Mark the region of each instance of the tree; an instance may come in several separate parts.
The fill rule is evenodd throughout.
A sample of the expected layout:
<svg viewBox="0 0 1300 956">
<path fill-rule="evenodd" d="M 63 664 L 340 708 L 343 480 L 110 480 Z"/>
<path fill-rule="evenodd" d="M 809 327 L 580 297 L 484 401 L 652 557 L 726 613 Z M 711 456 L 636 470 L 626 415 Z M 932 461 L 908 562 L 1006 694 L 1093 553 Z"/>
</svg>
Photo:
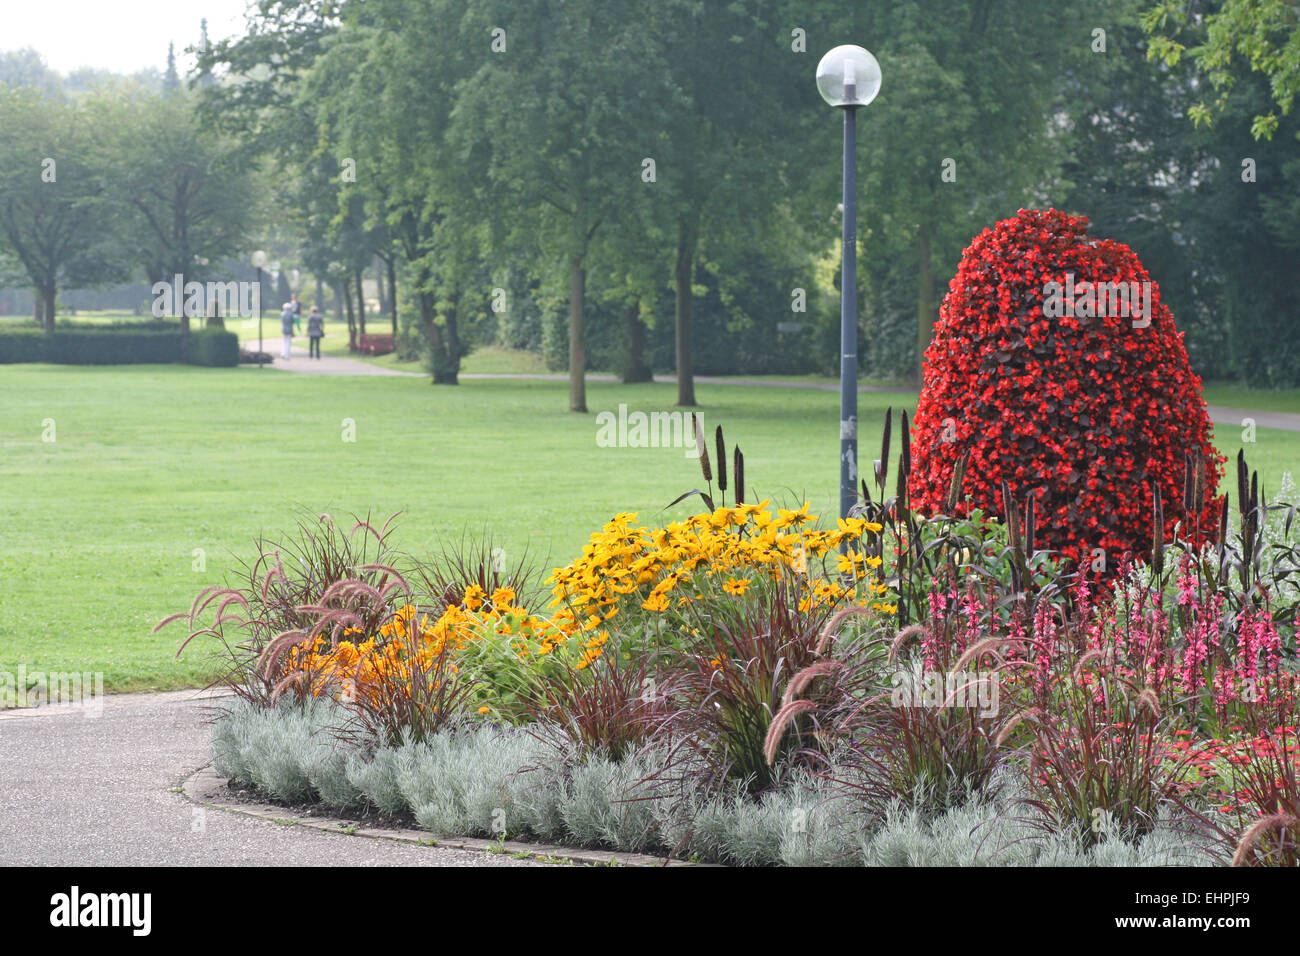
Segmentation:
<svg viewBox="0 0 1300 956">
<path fill-rule="evenodd" d="M 1061 204 L 1092 219 L 1092 234 L 1124 240 L 1139 252 L 1178 318 L 1193 365 L 1205 377 L 1234 377 L 1247 384 L 1277 386 L 1297 381 L 1300 349 L 1291 332 L 1300 280 L 1291 264 L 1300 245 L 1300 165 L 1293 153 L 1300 122 L 1294 114 L 1279 117 L 1278 137 L 1257 139 L 1251 130 L 1273 100 L 1270 83 L 1261 72 L 1246 73 L 1225 90 L 1213 123 L 1188 124 L 1187 117 L 1205 96 L 1205 78 L 1191 56 L 1172 63 L 1148 56 L 1148 40 L 1139 21 L 1145 0 L 1128 0 L 1109 34 L 1109 52 L 1096 69 L 1072 74 L 1067 93 L 1072 112 L 1063 133 L 1071 148 L 1062 167 Z"/>
<path fill-rule="evenodd" d="M 200 22 L 200 36 L 196 51 L 201 58 L 210 50 L 211 44 L 208 33 L 207 18 L 202 18 Z M 208 88 L 215 84 L 216 80 L 211 71 L 211 67 L 206 62 L 200 67 L 196 82 L 202 88 Z"/>
<path fill-rule="evenodd" d="M 509 215 L 515 245 L 534 237 L 546 258 L 560 258 L 567 273 L 570 410 L 587 412 L 584 372 L 587 360 L 584 323 L 588 260 L 597 233 L 627 205 L 629 191 L 640 184 L 646 137 L 645 120 L 662 100 L 659 84 L 664 76 L 657 38 L 643 27 L 651 4 L 640 1 L 615 5 L 592 0 L 542 1 L 524 7 L 501 0 L 471 0 L 462 22 L 465 41 L 477 52 L 478 68 L 460 85 L 452 122 L 464 158 L 481 148 L 485 154 L 485 173 L 501 214 Z"/>
<path fill-rule="evenodd" d="M 434 3 L 435 9 L 413 17 L 410 4 L 401 0 L 382 0 L 361 9 L 313 67 L 305 81 L 302 103 L 313 103 L 322 145 L 340 166 L 349 166 L 352 174 L 338 181 L 335 194 L 344 216 L 337 221 L 358 224 L 347 253 L 359 274 L 379 252 L 393 261 L 397 249 L 410 266 L 410 293 L 417 305 L 435 384 L 456 384 L 464 348 L 460 318 L 468 302 L 487 291 L 471 279 L 477 268 L 481 217 L 464 214 L 474 190 L 475 168 L 462 161 L 448 137 L 455 86 L 472 68 L 460 36 L 444 27 L 451 19 L 451 6 Z"/>
<path fill-rule="evenodd" d="M 98 284 L 121 275 L 122 264 L 114 255 L 111 220 L 106 215 L 105 189 L 93 136 L 102 120 L 90 108 L 57 98 L 46 98 L 33 88 L 0 88 L 0 236 L 25 273 L 40 302 L 45 331 L 53 332 L 58 289 Z"/>
<path fill-rule="evenodd" d="M 1187 221 L 1196 244 L 1196 268 L 1208 277 L 1211 295 L 1209 306 L 1213 320 L 1224 328 L 1222 354 L 1230 372 L 1244 384 L 1259 387 L 1285 387 L 1300 383 L 1300 342 L 1296 338 L 1296 303 L 1300 298 L 1300 271 L 1294 267 L 1300 247 L 1300 164 L 1294 147 L 1300 132 L 1300 115 L 1280 116 L 1275 137 L 1254 140 L 1255 118 L 1269 108 L 1270 84 L 1259 74 L 1239 79 L 1205 139 L 1206 173 L 1198 180 L 1189 201 L 1195 203 Z"/>
<path fill-rule="evenodd" d="M 163 88 L 165 93 L 170 94 L 178 92 L 181 86 L 180 80 L 176 66 L 174 47 L 174 43 L 169 42 L 167 58 L 167 63 L 166 70 L 163 81 Z"/>
<path fill-rule="evenodd" d="M 176 274 L 202 282 L 220 260 L 238 252 L 260 207 L 250 176 L 253 161 L 237 141 L 210 133 L 201 127 L 193 96 L 181 89 L 159 96 L 109 88 L 97 95 L 105 115 L 112 118 L 103 135 L 109 147 L 104 172 L 115 214 L 113 231 L 128 257 L 142 268 L 150 283 L 171 282 Z M 182 314 L 182 333 L 188 333 L 188 317 Z"/>
<path fill-rule="evenodd" d="M 1220 238 L 1206 229 L 1202 188 L 1215 166 L 1208 130 L 1186 123 L 1186 110 L 1199 97 L 1194 70 L 1189 62 L 1169 67 L 1150 61 L 1138 12 L 1147 0 L 1126 0 L 1113 6 L 1105 55 L 1097 56 L 1091 68 L 1071 71 L 1065 78 L 1063 101 L 1067 108 L 1060 139 L 1070 146 L 1063 154 L 1059 180 L 1048 192 L 1054 206 L 1090 218 L 1090 235 L 1126 242 L 1141 256 L 1186 335 L 1186 345 L 1194 367 L 1204 376 L 1229 375 L 1227 331 L 1218 303 L 1221 287 Z"/>
<path fill-rule="evenodd" d="M 250 8 L 245 35 L 224 39 L 197 51 L 197 73 L 225 80 L 201 85 L 200 111 L 210 126 L 240 136 L 246 148 L 261 154 L 273 154 L 288 142 L 300 142 L 308 121 L 298 102 L 301 80 L 339 28 L 337 0 L 259 0 L 256 9 Z"/>
<path fill-rule="evenodd" d="M 668 84 L 652 110 L 638 117 L 639 123 L 656 129 L 658 137 L 647 145 L 656 164 L 656 184 L 646 187 L 652 214 L 659 219 L 658 232 L 668 233 L 674 304 L 674 346 L 679 406 L 696 404 L 693 376 L 693 315 L 695 278 L 703 255 L 742 245 L 769 226 L 773 209 L 789 195 L 788 164 L 797 159 L 801 138 L 791 128 L 790 117 L 797 114 L 799 82 L 808 82 L 806 57 L 794 53 L 780 4 L 765 0 L 743 0 L 725 5 L 696 0 L 667 0 L 648 9 L 645 35 L 657 38 L 655 45 Z"/>
<path fill-rule="evenodd" d="M 0 52 L 0 86 L 23 87 L 31 87 L 48 96 L 54 96 L 60 93 L 61 85 L 58 75 L 49 69 L 38 51 L 30 47 L 19 50 Z"/>
<path fill-rule="evenodd" d="M 1187 114 L 1195 124 L 1208 123 L 1226 107 L 1228 93 L 1241 75 L 1240 58 L 1269 81 L 1272 107 L 1253 116 L 1250 132 L 1255 139 L 1272 138 L 1278 127 L 1278 110 L 1284 117 L 1290 113 L 1300 88 L 1300 13 L 1294 0 L 1160 0 L 1142 15 L 1143 26 L 1151 36 L 1149 56 L 1170 66 L 1177 65 L 1185 52 L 1208 78 L 1212 87 L 1219 95 L 1211 106 L 1202 101 L 1193 105 Z"/>
</svg>

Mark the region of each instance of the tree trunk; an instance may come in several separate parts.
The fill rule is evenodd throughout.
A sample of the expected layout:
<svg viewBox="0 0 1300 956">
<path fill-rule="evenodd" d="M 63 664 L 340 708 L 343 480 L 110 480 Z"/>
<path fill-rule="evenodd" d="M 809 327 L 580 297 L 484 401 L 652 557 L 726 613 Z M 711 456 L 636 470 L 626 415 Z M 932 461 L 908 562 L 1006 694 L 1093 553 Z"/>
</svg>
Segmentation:
<svg viewBox="0 0 1300 956">
<path fill-rule="evenodd" d="M 445 347 L 441 333 L 435 321 L 434 297 L 426 292 L 418 292 L 417 297 L 419 305 L 422 326 L 428 345 L 428 363 L 432 375 L 431 384 L 442 384 L 443 368 L 443 355 Z"/>
<path fill-rule="evenodd" d="M 382 260 L 377 254 L 372 264 L 375 270 L 377 289 L 377 296 L 379 304 L 379 314 L 382 315 L 389 311 L 387 290 L 383 272 L 380 266 Z"/>
<path fill-rule="evenodd" d="M 357 351 L 357 329 L 350 288 L 350 284 L 346 279 L 341 282 L 342 294 L 342 299 L 345 306 L 349 340 L 349 350 L 353 352 Z"/>
<path fill-rule="evenodd" d="M 924 353 L 930 342 L 933 330 L 935 315 L 933 279 L 931 263 L 931 242 L 928 227 L 922 223 L 918 237 L 918 282 L 917 305 L 918 314 L 917 365 L 917 382 L 923 381 Z"/>
<path fill-rule="evenodd" d="M 625 319 L 627 352 L 623 374 L 623 383 L 628 384 L 653 381 L 652 370 L 645 358 L 647 331 L 645 324 L 640 317 L 640 300 L 634 299 L 629 306 Z"/>
<path fill-rule="evenodd" d="M 675 335 L 678 406 L 696 406 L 694 389 L 692 350 L 692 288 L 693 268 L 697 244 L 696 225 L 691 217 L 683 217 L 679 222 L 677 251 L 674 275 L 675 289 Z"/>
<path fill-rule="evenodd" d="M 45 332 L 49 333 L 53 333 L 55 326 L 55 307 L 57 288 L 52 285 L 42 290 L 43 307 L 42 305 L 44 328 Z"/>
<path fill-rule="evenodd" d="M 43 302 L 42 293 L 38 289 L 33 291 L 33 298 L 34 302 L 33 313 L 34 321 L 44 329 L 43 310 Z"/>
<path fill-rule="evenodd" d="M 398 332 L 398 312 L 396 278 L 396 256 L 395 254 L 387 260 L 387 270 L 389 289 L 389 306 L 391 314 L 392 332 L 396 336 Z"/>
<path fill-rule="evenodd" d="M 357 302 L 357 322 L 360 334 L 366 335 L 365 320 L 365 303 L 363 287 L 363 269 L 357 269 L 355 275 Z"/>
<path fill-rule="evenodd" d="M 570 409 L 575 412 L 588 412 L 585 397 L 585 349 L 584 326 L 585 271 L 583 255 L 572 255 L 570 261 L 569 349 Z"/>
<path fill-rule="evenodd" d="M 445 316 L 445 335 L 443 352 L 440 358 L 440 368 L 435 377 L 436 384 L 458 385 L 460 350 L 458 328 L 458 311 L 460 294 L 458 290 L 450 295 L 448 307 Z"/>
</svg>

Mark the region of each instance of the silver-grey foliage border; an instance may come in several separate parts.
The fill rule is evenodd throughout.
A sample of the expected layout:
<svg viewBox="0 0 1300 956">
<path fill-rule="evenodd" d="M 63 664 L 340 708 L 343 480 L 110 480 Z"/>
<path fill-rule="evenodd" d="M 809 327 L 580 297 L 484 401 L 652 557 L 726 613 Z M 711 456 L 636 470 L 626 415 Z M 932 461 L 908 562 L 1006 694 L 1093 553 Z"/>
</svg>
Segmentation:
<svg viewBox="0 0 1300 956">
<path fill-rule="evenodd" d="M 379 749 L 368 755 L 340 741 L 329 728 L 338 726 L 339 710 L 324 701 L 301 707 L 257 708 L 241 702 L 233 705 L 212 727 L 213 766 L 222 777 L 252 785 L 271 798 L 292 804 L 314 801 L 342 813 L 373 809 L 385 814 L 408 813 L 435 837 L 479 837 L 525 839 L 568 846 L 665 855 L 674 849 L 678 858 L 743 865 L 964 866 L 1181 866 L 1214 864 L 1215 860 L 1171 831 L 1159 829 L 1135 844 L 1115 839 L 1085 849 L 1063 834 L 1046 834 L 1012 809 L 1010 796 L 985 797 L 931 818 L 920 807 L 897 803 L 873 827 L 864 827 L 851 801 L 834 798 L 825 783 L 808 775 L 757 802 L 738 796 L 645 796 L 643 781 L 655 767 L 654 754 L 642 754 L 617 762 L 600 758 L 581 763 L 560 761 L 553 748 L 520 729 L 477 725 L 439 734 L 432 741 Z"/>
</svg>

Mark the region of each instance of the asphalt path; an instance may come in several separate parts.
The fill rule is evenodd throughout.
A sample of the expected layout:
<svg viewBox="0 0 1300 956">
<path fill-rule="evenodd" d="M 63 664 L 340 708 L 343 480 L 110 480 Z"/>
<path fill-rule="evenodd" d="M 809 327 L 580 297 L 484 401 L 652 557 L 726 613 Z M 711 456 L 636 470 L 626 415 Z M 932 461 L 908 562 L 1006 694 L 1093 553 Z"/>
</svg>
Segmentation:
<svg viewBox="0 0 1300 956">
<path fill-rule="evenodd" d="M 207 719 L 220 702 L 195 690 L 157 694 L 110 695 L 103 698 L 102 714 L 54 708 L 0 711 L 0 865 L 126 866 L 285 865 L 324 866 L 513 866 L 545 864 L 503 855 L 441 847 L 413 846 L 267 821 L 193 804 L 178 790 L 184 780 L 209 762 Z"/>
</svg>

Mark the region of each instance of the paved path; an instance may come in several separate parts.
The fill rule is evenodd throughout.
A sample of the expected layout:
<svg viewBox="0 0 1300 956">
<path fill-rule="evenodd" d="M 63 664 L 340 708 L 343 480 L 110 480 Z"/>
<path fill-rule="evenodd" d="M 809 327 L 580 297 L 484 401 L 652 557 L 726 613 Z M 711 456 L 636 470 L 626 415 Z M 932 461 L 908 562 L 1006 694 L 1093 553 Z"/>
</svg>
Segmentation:
<svg viewBox="0 0 1300 956">
<path fill-rule="evenodd" d="M 200 691 L 105 696 L 101 717 L 77 711 L 0 711 L 0 862 L 9 865 L 314 865 L 511 866 L 544 864 L 498 855 L 439 847 L 417 847 L 284 825 L 212 809 L 197 808 L 173 788 L 208 761 L 208 730 L 202 719 L 215 702 Z"/>
<path fill-rule="evenodd" d="M 1247 409 L 1210 405 L 1208 409 L 1212 422 L 1223 425 L 1242 427 L 1244 419 L 1252 419 L 1257 427 L 1290 431 L 1300 431 L 1300 414 Z"/>
<path fill-rule="evenodd" d="M 287 362 L 278 358 L 271 367 L 291 372 L 334 375 L 391 375 L 424 377 L 425 373 L 401 371 L 346 357 L 326 356 L 318 360 L 309 358 L 306 350 L 295 345 Z M 1243 419 L 1253 419 L 1257 427 L 1300 432 L 1300 414 L 1246 409 L 1211 405 L 1207 407 L 1211 420 L 1217 424 L 1242 427 Z M 695 380 L 698 384 L 730 386 L 752 386 L 806 389 L 839 392 L 838 383 L 794 380 L 779 380 L 725 377 L 697 376 Z M 568 375 L 560 373 L 461 373 L 460 378 L 466 380 L 513 380 L 568 381 Z M 883 386 L 859 385 L 859 392 L 912 394 L 908 389 Z M 592 372 L 586 376 L 589 382 L 617 382 L 617 376 Z M 675 375 L 657 376 L 656 382 L 675 383 Z"/>
<path fill-rule="evenodd" d="M 263 349 L 274 358 L 269 368 L 299 373 L 333 375 L 376 375 L 399 376 L 424 376 L 422 372 L 408 372 L 387 368 L 352 358 L 324 355 L 320 359 L 311 358 L 308 349 L 295 343 L 291 349 L 291 357 L 287 361 L 280 356 L 278 337 L 273 343 L 265 339 Z M 241 347 L 256 352 L 256 340 L 245 340 L 241 342 Z"/>
</svg>

